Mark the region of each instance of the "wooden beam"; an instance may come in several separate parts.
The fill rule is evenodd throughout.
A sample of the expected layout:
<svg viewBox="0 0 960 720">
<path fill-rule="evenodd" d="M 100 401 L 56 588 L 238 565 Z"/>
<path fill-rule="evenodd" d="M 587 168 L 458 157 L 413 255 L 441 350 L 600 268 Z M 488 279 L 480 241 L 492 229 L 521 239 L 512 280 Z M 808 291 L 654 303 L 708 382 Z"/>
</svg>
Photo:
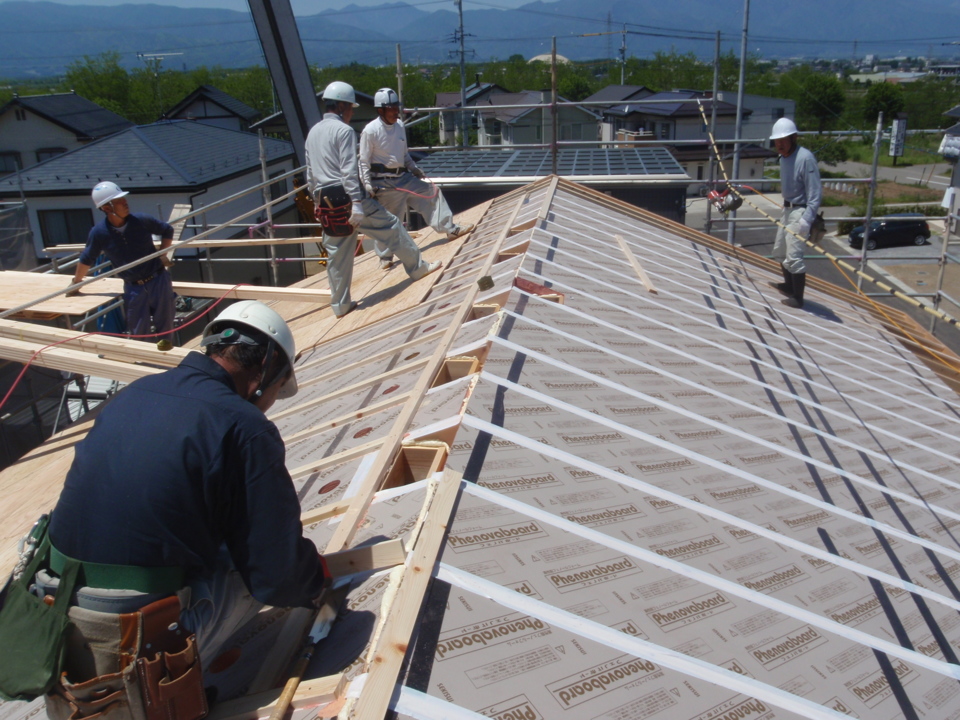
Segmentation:
<svg viewBox="0 0 960 720">
<path fill-rule="evenodd" d="M 324 558 L 332 576 L 336 578 L 363 572 L 375 571 L 393 567 L 405 562 L 407 554 L 402 538 L 397 538 L 369 545 L 326 554 Z"/>
<path fill-rule="evenodd" d="M 371 660 L 367 665 L 367 677 L 362 691 L 346 717 L 364 720 L 385 716 L 423 601 L 450 519 L 453 507 L 459 493 L 461 481 L 458 475 L 448 471 L 439 484 L 403 572 L 403 578 L 372 653 Z"/>
<path fill-rule="evenodd" d="M 161 373 L 164 369 L 99 358 L 91 353 L 59 347 L 45 349 L 38 355 L 33 355 L 46 344 L 31 343 L 7 338 L 0 338 L 0 357 L 17 362 L 24 363 L 32 360 L 32 365 L 86 375 L 92 375 L 128 383 L 147 375 Z"/>
<path fill-rule="evenodd" d="M 175 241 L 171 249 L 176 250 L 180 244 L 190 248 L 251 247 L 273 245 L 290 245 L 310 243 L 316 243 L 320 238 L 255 238 L 251 239 L 245 238 L 230 239 L 224 238 L 208 238 L 190 242 L 182 242 Z M 45 249 L 45 255 L 60 254 L 66 252 L 81 252 L 86 246 L 82 244 L 64 244 Z M 160 242 L 153 242 L 156 250 L 160 250 Z M 264 262 L 269 261 L 265 257 Z"/>
<path fill-rule="evenodd" d="M 646 288 L 648 292 L 657 294 L 657 291 L 648 277 L 643 268 L 623 238 L 619 234 L 615 234 L 614 236 L 620 247 L 630 262 L 639 278 Z"/>
<path fill-rule="evenodd" d="M 243 285 L 239 286 L 223 284 L 180 282 L 174 281 L 173 290 L 178 294 L 191 297 L 219 298 L 224 296 L 235 300 L 259 300 L 263 301 L 284 300 L 303 302 L 315 302 L 329 305 L 330 297 L 330 290 Z"/>
<path fill-rule="evenodd" d="M 174 348 L 169 351 L 159 351 L 154 343 L 147 343 L 133 340 L 102 335 L 84 333 L 31 323 L 0 319 L 0 337 L 45 345 L 66 341 L 60 348 L 84 351 L 102 358 L 122 362 L 140 362 L 170 367 L 176 366 L 190 352 L 183 348 Z"/>
</svg>

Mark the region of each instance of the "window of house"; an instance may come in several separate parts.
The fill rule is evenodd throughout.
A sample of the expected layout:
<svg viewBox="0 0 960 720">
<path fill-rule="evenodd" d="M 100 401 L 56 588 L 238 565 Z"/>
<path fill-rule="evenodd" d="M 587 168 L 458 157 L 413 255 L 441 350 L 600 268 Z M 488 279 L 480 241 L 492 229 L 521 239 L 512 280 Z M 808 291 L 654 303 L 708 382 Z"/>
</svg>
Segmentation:
<svg viewBox="0 0 960 720">
<path fill-rule="evenodd" d="M 42 148 L 37 150 L 36 153 L 37 162 L 41 162 L 48 159 L 55 157 L 66 152 L 66 148 L 60 147 L 54 148 Z"/>
<path fill-rule="evenodd" d="M 670 139 L 670 123 L 661 123 L 660 130 L 660 139 Z"/>
<path fill-rule="evenodd" d="M 11 151 L 12 152 L 0 152 L 0 175 L 3 175 L 15 172 L 22 167 L 20 160 L 20 153 Z"/>
<path fill-rule="evenodd" d="M 17 108 L 15 111 L 15 117 L 17 121 L 25 121 L 27 116 L 25 110 L 21 108 Z"/>
<path fill-rule="evenodd" d="M 287 177 L 270 185 L 270 197 L 271 201 L 275 201 L 288 192 Z M 283 175 L 287 171 L 281 170 L 268 175 L 270 179 Z"/>
<path fill-rule="evenodd" d="M 773 108 L 773 119 L 776 120 L 785 117 L 785 109 L 781 107 L 782 108 Z"/>
<path fill-rule="evenodd" d="M 535 126 L 535 137 L 536 141 L 541 141 L 542 135 L 542 130 L 540 125 L 536 125 L 538 126 Z"/>
<path fill-rule="evenodd" d="M 82 244 L 86 242 L 90 230 L 94 223 L 92 210 L 87 208 L 81 209 L 53 210 L 44 210 L 38 211 L 38 216 L 43 244 L 44 247 L 51 247 L 64 244 Z"/>
<path fill-rule="evenodd" d="M 697 180 L 703 180 L 704 178 L 704 166 L 702 165 L 698 165 L 697 168 Z"/>
</svg>

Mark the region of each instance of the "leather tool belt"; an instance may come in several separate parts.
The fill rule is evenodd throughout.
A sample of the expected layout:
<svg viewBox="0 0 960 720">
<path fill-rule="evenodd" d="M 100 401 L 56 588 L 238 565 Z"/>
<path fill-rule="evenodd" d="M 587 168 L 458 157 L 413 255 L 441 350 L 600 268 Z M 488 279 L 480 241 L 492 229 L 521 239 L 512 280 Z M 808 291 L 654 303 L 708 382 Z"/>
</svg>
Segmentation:
<svg viewBox="0 0 960 720">
<path fill-rule="evenodd" d="M 354 228 L 349 222 L 351 211 L 352 201 L 341 184 L 321 188 L 318 193 L 315 212 L 317 220 L 321 225 L 325 233 L 334 237 L 344 237 L 350 235 L 354 232 Z"/>
</svg>

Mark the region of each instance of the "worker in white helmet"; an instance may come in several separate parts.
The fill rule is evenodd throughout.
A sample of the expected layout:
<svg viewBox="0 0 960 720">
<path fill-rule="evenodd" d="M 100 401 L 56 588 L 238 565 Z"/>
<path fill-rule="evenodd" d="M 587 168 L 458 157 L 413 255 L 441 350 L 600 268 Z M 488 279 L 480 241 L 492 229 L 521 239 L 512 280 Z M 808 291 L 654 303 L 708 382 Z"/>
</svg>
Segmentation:
<svg viewBox="0 0 960 720">
<path fill-rule="evenodd" d="M 455 223 L 449 207 L 439 187 L 425 181 L 425 174 L 409 154 L 404 124 L 400 119 L 400 99 L 392 88 L 382 88 L 375 93 L 374 104 L 379 116 L 366 125 L 360 137 L 359 168 L 364 187 L 369 196 L 374 196 L 390 212 L 403 220 L 408 208 L 420 214 L 435 231 L 444 233 L 449 241 L 473 230 L 473 225 L 462 226 Z M 374 250 L 380 258 L 381 268 L 388 269 L 392 264 L 392 256 L 384 246 L 377 243 Z"/>
<path fill-rule="evenodd" d="M 362 232 L 398 258 L 411 278 L 417 280 L 438 269 L 440 262 L 427 263 L 399 219 L 371 197 L 365 195 L 359 176 L 356 132 L 349 124 L 357 105 L 354 90 L 348 83 L 334 81 L 327 86 L 322 95 L 325 106 L 324 118 L 309 131 L 305 144 L 308 186 L 316 204 L 319 221 L 323 227 L 323 243 L 328 255 L 326 264 L 331 294 L 331 307 L 337 318 L 342 317 L 358 306 L 349 296 L 358 231 Z"/>
<path fill-rule="evenodd" d="M 148 215 L 131 213 L 125 192 L 113 181 L 101 181 L 93 188 L 92 199 L 95 207 L 103 211 L 105 217 L 91 229 L 85 247 L 80 256 L 73 279 L 74 285 L 83 280 L 102 252 L 115 268 L 132 263 L 155 252 L 153 235 L 161 237 L 161 248 L 168 248 L 173 242 L 173 229 L 171 225 Z M 172 262 L 165 254 L 119 273 L 124 282 L 123 299 L 127 330 L 131 335 L 140 336 L 156 333 L 170 333 L 173 329 L 175 313 L 175 297 L 170 276 L 166 269 Z M 166 350 L 174 347 L 168 335 L 162 335 L 158 343 L 159 349 Z"/>
<path fill-rule="evenodd" d="M 201 672 L 207 673 L 241 628 L 265 606 L 315 608 L 333 580 L 313 541 L 304 537 L 299 499 L 285 464 L 285 446 L 274 423 L 264 415 L 277 400 L 291 397 L 299 390 L 294 369 L 296 354 L 293 334 L 281 315 L 258 301 L 240 301 L 227 308 L 205 328 L 201 345 L 205 352 L 189 352 L 176 368 L 132 382 L 105 406 L 88 434 L 79 444 L 49 525 L 50 563 L 36 576 L 44 594 L 70 578 L 70 564 L 82 565 L 70 611 L 71 629 L 64 674 L 46 700 L 66 718 L 77 687 L 84 687 L 91 714 L 117 705 L 152 706 L 155 714 L 133 716 L 196 720 L 207 714 Z M 158 671 L 141 669 L 141 659 Z"/>
<path fill-rule="evenodd" d="M 796 236 L 808 237 L 821 205 L 822 189 L 817 160 L 809 150 L 798 145 L 798 128 L 790 118 L 780 118 L 773 126 L 771 138 L 780 157 L 780 177 L 783 200 L 783 210 L 771 257 L 781 262 L 783 282 L 769 284 L 787 296 L 781 302 L 788 307 L 803 308 L 806 269 L 803 257 L 806 244 Z M 792 231 L 788 233 L 783 226 Z"/>
</svg>

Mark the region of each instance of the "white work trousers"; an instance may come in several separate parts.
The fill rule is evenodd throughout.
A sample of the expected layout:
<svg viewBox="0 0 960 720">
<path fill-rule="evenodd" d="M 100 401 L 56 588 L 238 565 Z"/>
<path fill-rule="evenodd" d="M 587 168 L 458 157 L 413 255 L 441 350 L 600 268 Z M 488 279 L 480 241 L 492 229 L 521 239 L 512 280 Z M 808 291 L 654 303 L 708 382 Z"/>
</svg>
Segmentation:
<svg viewBox="0 0 960 720">
<path fill-rule="evenodd" d="M 772 254 L 772 258 L 780 261 L 783 267 L 792 274 L 806 273 L 804 258 L 805 243 L 792 234 L 785 231 L 783 227 L 778 227 Z M 780 222 L 795 233 L 799 233 L 799 223 L 806 209 L 803 207 L 789 208 L 784 207 Z"/>
<path fill-rule="evenodd" d="M 386 210 L 403 220 L 407 208 L 420 214 L 434 231 L 446 234 L 453 232 L 456 227 L 450 208 L 438 186 L 420 179 L 408 171 L 397 177 L 375 177 L 370 181 L 377 190 L 376 199 Z M 389 259 L 393 256 L 384 245 L 375 241 L 375 252 L 381 259 Z"/>
<path fill-rule="evenodd" d="M 383 246 L 390 257 L 395 256 L 400 260 L 409 276 L 417 280 L 425 272 L 427 264 L 423 260 L 419 249 L 396 216 L 387 211 L 378 201 L 365 197 L 362 202 L 364 217 L 360 224 L 350 236 L 333 237 L 323 233 L 323 243 L 327 253 L 327 272 L 331 295 L 331 307 L 336 315 L 348 312 L 351 304 L 350 288 L 358 231 L 369 237 L 379 246 Z"/>
</svg>

